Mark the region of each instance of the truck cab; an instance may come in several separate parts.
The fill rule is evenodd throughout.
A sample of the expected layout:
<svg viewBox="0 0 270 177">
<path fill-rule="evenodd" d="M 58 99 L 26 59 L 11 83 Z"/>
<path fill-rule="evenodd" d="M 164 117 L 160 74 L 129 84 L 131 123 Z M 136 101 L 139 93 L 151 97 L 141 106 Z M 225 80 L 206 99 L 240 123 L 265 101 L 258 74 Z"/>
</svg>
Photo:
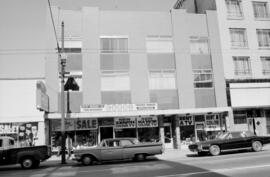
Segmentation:
<svg viewBox="0 0 270 177">
<path fill-rule="evenodd" d="M 0 150 L 7 149 L 15 147 L 15 140 L 11 137 L 3 136 L 1 137 L 0 138 Z"/>
</svg>

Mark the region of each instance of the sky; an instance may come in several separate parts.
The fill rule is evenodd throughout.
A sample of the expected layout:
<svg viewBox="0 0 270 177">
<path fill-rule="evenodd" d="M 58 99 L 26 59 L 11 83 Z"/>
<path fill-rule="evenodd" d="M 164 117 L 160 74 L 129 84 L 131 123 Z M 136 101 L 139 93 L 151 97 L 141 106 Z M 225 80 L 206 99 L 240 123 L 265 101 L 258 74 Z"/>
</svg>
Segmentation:
<svg viewBox="0 0 270 177">
<path fill-rule="evenodd" d="M 121 10 L 134 11 L 132 10 L 139 11 L 169 11 L 173 6 L 176 2 L 178 0 L 51 0 L 51 4 L 55 6 L 58 6 L 64 9 L 79 9 L 83 6 L 91 6 L 98 7 L 102 10 Z"/>
</svg>

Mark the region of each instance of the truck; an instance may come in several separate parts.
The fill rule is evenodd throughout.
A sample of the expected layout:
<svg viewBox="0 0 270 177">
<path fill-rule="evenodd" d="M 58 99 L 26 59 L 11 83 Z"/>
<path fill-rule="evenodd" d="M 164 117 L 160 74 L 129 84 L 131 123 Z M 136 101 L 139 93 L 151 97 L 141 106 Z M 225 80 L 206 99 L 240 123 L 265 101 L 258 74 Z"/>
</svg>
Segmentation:
<svg viewBox="0 0 270 177">
<path fill-rule="evenodd" d="M 140 142 L 135 138 L 111 138 L 107 139 L 103 139 L 98 145 L 94 147 L 90 147 L 82 149 L 75 149 L 74 152 L 74 156 L 73 160 L 80 162 L 84 165 L 90 165 L 94 162 L 110 161 L 119 160 L 132 159 L 137 161 L 141 161 L 145 160 L 147 156 L 151 156 L 159 154 L 162 154 L 164 151 L 164 147 L 163 143 L 159 142 L 152 142 L 144 143 Z"/>
<path fill-rule="evenodd" d="M 44 161 L 50 157 L 51 155 L 51 149 L 49 146 L 43 145 L 39 146 L 23 147 L 16 147 L 14 138 L 6 136 L 1 136 L 0 139 L 0 165 L 2 165 L 21 164 L 21 167 L 25 169 L 35 168 L 39 168 L 40 162 Z"/>
</svg>

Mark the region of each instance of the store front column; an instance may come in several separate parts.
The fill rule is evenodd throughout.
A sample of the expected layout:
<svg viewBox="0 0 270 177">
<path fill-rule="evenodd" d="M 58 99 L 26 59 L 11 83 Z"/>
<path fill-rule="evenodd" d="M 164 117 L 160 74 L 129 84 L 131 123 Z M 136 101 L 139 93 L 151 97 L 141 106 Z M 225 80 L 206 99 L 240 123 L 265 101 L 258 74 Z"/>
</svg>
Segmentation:
<svg viewBox="0 0 270 177">
<path fill-rule="evenodd" d="M 174 132 L 175 130 L 174 135 L 175 135 L 174 138 L 174 148 L 177 149 L 181 149 L 181 144 L 180 129 L 179 118 L 180 117 L 176 116 L 175 115 L 174 120 L 175 127 Z"/>
<path fill-rule="evenodd" d="M 165 143 L 164 128 L 163 121 L 163 116 L 158 116 L 159 128 L 159 132 L 160 140 L 164 145 Z"/>
</svg>

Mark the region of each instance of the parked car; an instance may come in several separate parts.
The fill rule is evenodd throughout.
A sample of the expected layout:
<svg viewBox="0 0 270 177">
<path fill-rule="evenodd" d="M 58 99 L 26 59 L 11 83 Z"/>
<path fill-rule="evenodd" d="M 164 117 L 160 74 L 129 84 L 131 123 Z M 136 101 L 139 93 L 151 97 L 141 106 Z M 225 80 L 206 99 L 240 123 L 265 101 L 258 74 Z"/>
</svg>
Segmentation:
<svg viewBox="0 0 270 177">
<path fill-rule="evenodd" d="M 210 152 L 210 154 L 214 156 L 218 155 L 222 152 L 227 151 L 244 150 L 244 149 L 256 151 L 261 151 L 263 146 L 264 145 L 270 143 L 270 136 L 257 136 L 252 133 L 253 132 L 247 131 L 239 131 L 237 132 L 228 132 L 219 134 L 214 140 L 204 141 L 199 142 L 189 145 L 189 147 L 190 151 L 195 152 L 197 152 L 199 156 L 200 155 Z"/>
<path fill-rule="evenodd" d="M 116 138 L 114 139 L 104 139 L 101 143 L 94 147 L 85 148 L 80 150 L 74 150 L 74 158 L 73 160 L 80 162 L 84 165 L 89 165 L 93 163 L 95 161 L 109 161 L 116 160 L 133 159 L 139 161 L 143 161 L 148 156 L 150 156 L 158 154 L 162 154 L 164 151 L 164 147 L 162 143 L 158 142 L 142 143 L 137 140 L 138 139 L 132 138 Z"/>
<path fill-rule="evenodd" d="M 45 161 L 47 159 L 51 156 L 51 148 L 48 146 L 39 146 L 23 147 L 19 147 L 19 148 L 15 146 L 15 142 L 13 138 L 11 137 L 6 136 L 2 136 L 1 138 L 0 136 L 0 165 L 21 164 L 21 167 L 26 169 L 31 168 L 35 168 L 39 167 L 41 161 Z"/>
</svg>

